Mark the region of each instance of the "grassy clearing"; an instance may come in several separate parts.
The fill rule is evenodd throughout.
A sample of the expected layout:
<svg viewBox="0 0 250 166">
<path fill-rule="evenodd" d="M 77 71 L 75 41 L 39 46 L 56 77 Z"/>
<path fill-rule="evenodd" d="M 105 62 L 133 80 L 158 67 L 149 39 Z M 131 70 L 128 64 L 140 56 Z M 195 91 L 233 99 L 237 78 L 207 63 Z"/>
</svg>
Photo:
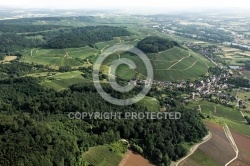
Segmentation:
<svg viewBox="0 0 250 166">
<path fill-rule="evenodd" d="M 89 163 L 90 164 L 96 166 L 115 166 L 119 165 L 119 164 L 127 150 L 127 145 L 124 144 L 120 142 L 117 142 L 110 145 L 105 145 L 101 146 L 91 147 L 88 151 L 83 154 L 83 159 Z"/>
<path fill-rule="evenodd" d="M 159 101 L 157 99 L 150 97 L 147 96 L 143 98 L 143 99 L 136 103 L 138 105 L 148 107 L 146 108 L 150 111 L 159 111 L 160 107 Z"/>
<path fill-rule="evenodd" d="M 250 100 L 250 92 L 248 92 L 242 91 L 244 92 L 240 91 L 239 91 L 237 95 L 239 96 L 237 97 L 245 101 L 247 101 L 249 98 Z"/>
<path fill-rule="evenodd" d="M 45 78 L 41 85 L 43 85 L 49 88 L 52 88 L 56 90 L 61 90 L 65 89 L 74 84 L 88 83 L 93 81 L 92 80 L 86 79 L 81 76 L 82 72 L 78 71 L 73 71 L 71 72 L 67 72 L 63 73 L 57 72 L 47 73 L 49 72 L 36 73 L 30 74 L 26 76 L 37 77 L 43 77 Z"/>
<path fill-rule="evenodd" d="M 128 65 L 121 64 L 123 65 L 118 66 L 116 72 L 115 70 L 115 75 L 116 75 L 121 78 L 125 79 L 130 80 L 136 76 L 136 72 L 132 69 L 130 69 Z M 113 73 L 112 71 L 111 73 Z"/>
<path fill-rule="evenodd" d="M 23 62 L 40 64 L 54 66 L 82 66 L 84 62 L 80 61 L 83 60 L 89 57 L 89 56 L 93 56 L 97 55 L 98 51 L 98 50 L 95 49 L 87 46 L 88 47 L 77 48 L 57 49 L 36 49 L 36 48 L 29 50 L 27 50 L 23 52 L 24 57 L 22 59 Z"/>
<path fill-rule="evenodd" d="M 200 100 L 201 101 L 194 102 L 190 102 L 188 105 L 188 107 L 191 107 L 197 109 L 198 109 L 200 104 L 202 112 L 202 113 L 207 115 L 211 115 L 222 118 L 226 118 L 237 122 L 243 122 L 244 120 L 244 119 L 239 111 L 235 109 L 227 107 L 217 104 L 206 101 Z M 216 112 L 215 110 L 216 107 Z"/>
<path fill-rule="evenodd" d="M 42 85 L 46 86 L 46 87 L 55 89 L 56 90 L 61 90 L 65 89 L 74 84 L 88 83 L 92 81 L 82 78 L 65 78 L 67 79 L 55 80 L 47 80 L 43 82 L 42 81 Z"/>
</svg>

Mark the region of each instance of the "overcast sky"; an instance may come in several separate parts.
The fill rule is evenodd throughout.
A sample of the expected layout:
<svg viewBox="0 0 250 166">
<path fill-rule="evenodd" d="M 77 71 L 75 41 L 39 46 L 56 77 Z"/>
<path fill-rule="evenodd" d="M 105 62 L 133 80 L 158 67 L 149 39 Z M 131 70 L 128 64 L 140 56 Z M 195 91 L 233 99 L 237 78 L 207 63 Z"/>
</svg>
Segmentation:
<svg viewBox="0 0 250 166">
<path fill-rule="evenodd" d="M 185 9 L 196 8 L 222 8 L 235 7 L 250 8 L 249 0 L 0 0 L 0 6 L 9 6 L 27 8 L 61 8 L 66 9 L 75 8 L 73 9 L 80 8 L 107 8 L 105 9 L 112 8 L 122 8 L 126 9 L 131 8 L 155 8 L 178 9 L 182 9 L 187 8 Z"/>
</svg>

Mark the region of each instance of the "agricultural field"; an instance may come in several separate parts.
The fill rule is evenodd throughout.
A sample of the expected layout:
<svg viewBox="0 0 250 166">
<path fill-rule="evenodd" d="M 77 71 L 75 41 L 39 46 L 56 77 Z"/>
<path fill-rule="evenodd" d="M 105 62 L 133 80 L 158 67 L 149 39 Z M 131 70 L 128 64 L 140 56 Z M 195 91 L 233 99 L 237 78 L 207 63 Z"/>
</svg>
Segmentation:
<svg viewBox="0 0 250 166">
<path fill-rule="evenodd" d="M 83 73 L 79 71 L 73 71 L 71 72 L 64 72 L 66 73 L 54 72 L 50 73 L 46 72 L 40 73 L 36 73 L 27 75 L 25 76 L 38 77 L 43 77 L 44 79 L 41 84 L 49 88 L 52 88 L 56 90 L 61 90 L 65 89 L 74 84 L 88 83 L 93 81 L 90 80 L 85 78 L 81 75 Z"/>
<path fill-rule="evenodd" d="M 48 65 L 52 67 L 66 66 L 70 66 L 74 67 L 79 66 L 83 66 L 85 62 L 82 61 L 84 60 L 90 56 L 94 56 L 98 54 L 98 50 L 95 49 L 90 47 L 83 47 L 82 48 L 78 48 L 58 49 L 37 49 L 27 50 L 23 52 L 24 57 L 21 60 L 22 62 L 33 63 Z"/>
<path fill-rule="evenodd" d="M 221 54 L 217 55 L 217 59 L 222 60 L 220 61 L 224 61 L 229 65 L 233 65 L 244 66 L 244 61 L 250 60 L 250 52 L 248 51 L 244 51 L 244 52 L 238 49 L 228 47 L 224 46 L 220 46 L 220 47 L 223 51 L 223 54 Z"/>
<path fill-rule="evenodd" d="M 151 63 L 154 70 L 154 80 L 169 81 L 189 79 L 194 79 L 198 77 L 207 73 L 208 67 L 213 66 L 213 64 L 203 57 L 189 50 L 185 50 L 178 47 L 173 48 L 159 53 L 154 53 L 146 54 Z M 129 68 L 127 64 L 120 67 L 116 72 L 111 69 L 111 73 L 117 75 L 122 78 L 126 79 L 130 79 L 134 76 L 143 75 L 147 75 L 145 66 L 143 62 L 139 57 L 135 55 L 131 55 L 127 53 L 123 53 L 121 54 L 113 54 L 109 56 L 105 60 L 102 65 L 110 66 L 113 61 L 123 58 L 126 58 L 131 60 L 136 64 L 136 68 L 134 70 Z"/>
<path fill-rule="evenodd" d="M 234 139 L 239 150 L 239 155 L 237 159 L 238 160 L 233 161 L 229 166 L 238 166 L 236 165 L 244 166 L 248 166 L 250 162 L 250 137 L 248 136 L 243 135 L 238 133 L 239 132 L 232 131 L 232 135 Z"/>
<path fill-rule="evenodd" d="M 212 134 L 212 138 L 198 147 L 198 149 L 189 157 L 179 164 L 181 166 L 220 166 L 224 165 L 228 162 L 233 158 L 235 157 L 235 152 L 232 147 L 226 136 L 224 132 L 223 127 L 217 124 L 206 122 L 206 125 Z"/>
<path fill-rule="evenodd" d="M 146 159 L 140 155 L 131 151 L 130 150 L 127 154 L 127 156 L 123 159 L 122 163 L 124 163 L 119 165 L 120 166 L 143 166 L 141 165 L 146 166 L 153 166 L 153 164 L 152 164 Z"/>
<path fill-rule="evenodd" d="M 209 157 L 202 151 L 199 149 L 197 149 L 194 154 L 193 154 L 185 160 L 178 165 L 179 166 L 222 166 L 219 164 L 215 161 Z"/>
<path fill-rule="evenodd" d="M 83 154 L 83 159 L 88 163 L 95 166 L 115 166 L 119 165 L 119 164 L 127 151 L 127 145 L 121 142 L 117 142 L 110 145 L 105 145 L 101 146 L 91 147 L 88 151 Z"/>
<path fill-rule="evenodd" d="M 18 56 L 5 56 L 3 60 L 0 60 L 0 64 L 3 63 L 8 63 L 18 58 L 16 57 Z"/>
<path fill-rule="evenodd" d="M 187 106 L 188 108 L 192 108 L 199 109 L 199 104 L 201 108 L 201 112 L 206 115 L 209 115 L 213 117 L 214 118 L 210 119 L 213 123 L 214 122 L 221 124 L 226 123 L 229 127 L 229 128 L 238 132 L 244 135 L 246 135 L 250 136 L 250 132 L 249 127 L 246 122 L 239 110 L 235 108 L 231 108 L 218 104 L 213 103 L 206 101 L 201 100 L 197 101 L 194 101 L 190 102 Z"/>
<path fill-rule="evenodd" d="M 234 121 L 238 121 L 239 122 L 244 121 L 244 119 L 241 114 L 237 109 L 231 108 L 218 104 L 217 104 L 210 102 L 202 100 L 198 101 L 193 101 L 188 104 L 188 107 L 195 108 L 195 109 L 199 109 L 199 104 L 201 108 L 201 111 L 203 114 L 215 116 L 221 118 L 227 118 Z"/>
<path fill-rule="evenodd" d="M 240 72 L 247 78 L 250 79 L 250 71 L 246 70 Z"/>
</svg>

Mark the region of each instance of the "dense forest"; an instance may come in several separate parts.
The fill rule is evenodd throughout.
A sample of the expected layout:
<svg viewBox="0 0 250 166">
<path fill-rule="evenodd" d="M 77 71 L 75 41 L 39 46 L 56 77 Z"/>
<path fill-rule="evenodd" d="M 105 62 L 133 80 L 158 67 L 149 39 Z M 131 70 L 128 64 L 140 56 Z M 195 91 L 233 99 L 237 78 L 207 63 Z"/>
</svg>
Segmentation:
<svg viewBox="0 0 250 166">
<path fill-rule="evenodd" d="M 0 53 L 0 60 L 4 60 L 5 56 L 5 55 Z"/>
<path fill-rule="evenodd" d="M 236 88 L 241 87 L 250 87 L 250 83 L 248 79 L 241 77 L 231 77 L 233 78 L 229 78 L 226 82 L 230 84 L 235 85 L 235 87 L 238 87 Z"/>
<path fill-rule="evenodd" d="M 95 19 L 95 17 L 91 16 L 78 16 L 74 17 L 41 17 L 29 18 L 13 19 L 0 20 L 0 24 L 16 24 L 21 25 L 30 24 L 28 25 L 34 24 L 38 22 L 50 22 L 48 23 L 53 24 L 53 22 L 59 22 L 63 20 L 73 20 L 83 22 L 93 22 Z"/>
<path fill-rule="evenodd" d="M 80 157 L 83 152 L 87 151 L 89 147 L 113 142 L 123 138 L 128 139 L 129 141 L 142 149 L 141 153 L 150 159 L 156 164 L 170 165 L 171 160 L 176 160 L 182 157 L 186 154 L 185 148 L 181 145 L 184 141 L 189 142 L 195 142 L 201 139 L 207 132 L 205 127 L 200 120 L 200 116 L 196 111 L 184 110 L 173 103 L 173 109 L 168 111 L 178 111 L 182 113 L 182 118 L 178 120 L 171 120 L 167 119 L 161 120 L 127 120 L 123 119 L 111 120 L 71 120 L 67 119 L 68 112 L 88 112 L 99 111 L 114 112 L 135 111 L 133 112 L 147 111 L 146 107 L 134 105 L 129 107 L 122 107 L 110 104 L 105 101 L 96 93 L 96 89 L 92 84 L 78 85 L 71 86 L 68 90 L 60 91 L 55 91 L 51 89 L 47 89 L 39 85 L 40 78 L 22 77 L 20 78 L 0 80 L 0 110 L 1 114 L 0 129 L 0 165 L 63 165 L 76 165 L 83 162 Z M 114 95 L 119 95 L 109 87 L 105 85 L 105 89 Z M 169 95 L 176 92 L 165 90 Z M 151 94 L 156 92 L 153 90 Z"/>
<path fill-rule="evenodd" d="M 115 37 L 120 36 L 127 36 L 131 35 L 131 33 L 125 29 L 120 27 L 101 26 L 97 26 L 93 27 L 94 26 L 91 26 L 87 27 L 72 28 L 69 32 L 65 33 L 61 33 L 57 36 L 48 40 L 48 42 L 46 46 L 49 48 L 63 48 L 82 47 L 88 45 L 93 45 L 98 42 L 112 40 L 114 36 Z"/>
<path fill-rule="evenodd" d="M 35 32 L 51 30 L 60 29 L 58 28 L 63 28 L 62 26 L 50 25 L 17 25 L 5 24 L 1 25 L 0 23 L 0 32 L 7 33 L 20 33 Z"/>
<path fill-rule="evenodd" d="M 94 48 L 94 44 L 98 42 L 111 40 L 115 37 L 120 36 L 127 36 L 132 34 L 124 28 L 120 27 L 102 26 L 94 26 L 74 28 L 70 27 L 66 28 L 66 27 L 56 30 L 57 26 L 42 26 L 39 28 L 33 25 L 23 26 L 19 26 L 10 27 L 9 32 L 2 35 L 0 35 L 0 52 L 7 54 L 12 54 L 25 48 L 41 47 L 46 48 L 54 48 L 58 49 L 62 48 L 83 47 L 88 45 Z M 15 32 L 22 32 L 25 31 L 33 31 L 25 36 L 14 33 Z M 35 35 L 39 35 L 43 36 L 43 40 L 38 38 L 27 38 L 26 36 L 37 36 Z M 42 29 L 42 32 L 33 32 L 34 31 L 38 31 Z M 0 25 L 0 31 L 1 27 L 5 27 L 5 25 Z M 51 29 L 51 31 L 43 31 L 47 29 Z M 4 30 L 8 31 L 8 29 Z"/>
<path fill-rule="evenodd" d="M 0 20 L 0 61 L 7 55 L 15 55 L 19 58 L 8 63 L 1 63 L 0 70 L 0 165 L 9 166 L 34 166 L 56 166 L 69 166 L 86 165 L 81 155 L 85 152 L 88 151 L 90 147 L 112 143 L 121 139 L 127 139 L 131 144 L 131 148 L 151 160 L 154 164 L 164 166 L 169 166 L 172 160 L 176 160 L 186 155 L 187 151 L 183 146 L 184 142 L 192 143 L 197 142 L 207 134 L 207 130 L 201 120 L 202 116 L 197 111 L 190 109 L 184 109 L 180 96 L 183 92 L 183 89 L 177 89 L 167 88 L 160 91 L 156 88 L 151 89 L 148 95 L 158 100 L 161 107 L 168 106 L 168 112 L 181 112 L 182 118 L 177 120 L 163 119 L 144 119 L 140 120 L 132 119 L 115 119 L 111 120 L 91 119 L 73 120 L 68 117 L 68 112 L 144 112 L 149 110 L 146 106 L 142 106 L 135 104 L 131 106 L 119 106 L 108 103 L 98 94 L 93 84 L 89 83 L 73 85 L 64 90 L 58 91 L 42 86 L 43 81 L 45 80 L 44 76 L 31 77 L 27 77 L 27 74 L 38 74 L 44 72 L 64 72 L 74 70 L 82 71 L 82 76 L 92 78 L 92 67 L 75 69 L 68 66 L 63 66 L 56 69 L 34 63 L 30 64 L 21 62 L 22 50 L 36 47 L 43 48 L 64 48 L 89 46 L 94 47 L 94 43 L 111 40 L 118 36 L 128 36 L 132 34 L 124 27 L 99 26 L 79 27 L 72 27 L 53 25 L 45 25 L 39 26 L 33 25 L 39 22 L 59 22 L 65 19 L 73 19 L 80 22 L 88 21 L 93 22 L 93 17 L 47 17 L 43 18 L 32 18 L 5 20 Z M 159 52 L 177 46 L 181 47 L 177 42 L 157 37 L 147 37 L 138 43 L 138 48 L 146 52 Z M 123 99 L 133 96 L 142 90 L 139 86 L 128 93 L 119 93 L 112 89 L 109 85 L 103 84 L 103 88 L 112 96 Z M 107 76 L 102 74 L 101 77 L 105 78 Z M 124 82 L 118 78 L 118 82 Z"/>
<path fill-rule="evenodd" d="M 149 36 L 151 37 L 147 37 L 137 43 L 137 47 L 141 50 L 147 53 L 158 53 L 158 52 L 166 50 L 174 47 L 175 46 L 181 47 L 180 46 L 177 42 L 168 40 L 169 39 L 165 39 L 155 36 Z"/>
<path fill-rule="evenodd" d="M 245 68 L 248 70 L 250 70 L 250 61 L 246 61 L 244 62 L 245 64 Z"/>
<path fill-rule="evenodd" d="M 42 41 L 38 39 L 28 39 L 23 36 L 14 34 L 2 34 L 4 35 L 0 35 L 0 52 L 2 53 L 9 54 L 14 53 L 28 47 L 28 48 L 41 46 L 42 45 Z"/>
</svg>

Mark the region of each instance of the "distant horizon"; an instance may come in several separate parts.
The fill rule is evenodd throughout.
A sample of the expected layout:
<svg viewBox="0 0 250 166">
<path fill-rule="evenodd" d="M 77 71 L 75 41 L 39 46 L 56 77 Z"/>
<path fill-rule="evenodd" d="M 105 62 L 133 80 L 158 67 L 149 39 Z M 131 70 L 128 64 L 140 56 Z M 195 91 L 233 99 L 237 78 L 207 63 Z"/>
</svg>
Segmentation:
<svg viewBox="0 0 250 166">
<path fill-rule="evenodd" d="M 100 10 L 132 10 L 136 9 L 147 10 L 159 11 L 170 10 L 170 11 L 191 10 L 195 9 L 196 10 L 203 9 L 207 10 L 220 9 L 228 9 L 232 8 L 243 9 L 250 9 L 250 3 L 248 3 L 248 0 L 235 0 L 229 1 L 223 0 L 219 1 L 215 0 L 206 0 L 200 1 L 192 0 L 182 1 L 184 2 L 167 0 L 163 1 L 161 0 L 147 1 L 149 0 L 141 1 L 135 1 L 129 0 L 125 1 L 107 0 L 103 1 L 99 0 L 73 0 L 69 1 L 47 0 L 17 0 L 19 1 L 13 0 L 0 0 L 0 6 L 8 8 L 32 9 L 53 9 L 51 10 L 60 9 L 66 9 L 71 10 L 69 9 L 79 10 L 83 9 Z"/>
<path fill-rule="evenodd" d="M 174 9 L 154 8 L 135 8 L 137 7 L 131 8 L 51 8 L 53 7 L 49 8 L 43 7 L 45 8 L 33 7 L 29 7 L 27 8 L 23 7 L 0 5 L 1 8 L 7 10 L 13 10 L 10 14 L 18 13 L 22 13 L 30 11 L 32 12 L 37 11 L 37 12 L 41 11 L 45 11 L 52 12 L 59 11 L 72 12 L 71 15 L 77 14 L 73 12 L 80 12 L 79 15 L 82 12 L 88 12 L 86 11 L 92 12 L 88 14 L 90 14 L 93 12 L 101 12 L 114 13 L 135 14 L 144 15 L 171 14 L 181 14 L 185 13 L 189 14 L 196 13 L 202 13 L 206 14 L 211 13 L 223 14 L 228 13 L 226 14 L 233 13 L 241 13 L 250 14 L 250 10 L 246 8 L 235 7 L 219 8 L 202 8 L 178 9 Z"/>
</svg>

